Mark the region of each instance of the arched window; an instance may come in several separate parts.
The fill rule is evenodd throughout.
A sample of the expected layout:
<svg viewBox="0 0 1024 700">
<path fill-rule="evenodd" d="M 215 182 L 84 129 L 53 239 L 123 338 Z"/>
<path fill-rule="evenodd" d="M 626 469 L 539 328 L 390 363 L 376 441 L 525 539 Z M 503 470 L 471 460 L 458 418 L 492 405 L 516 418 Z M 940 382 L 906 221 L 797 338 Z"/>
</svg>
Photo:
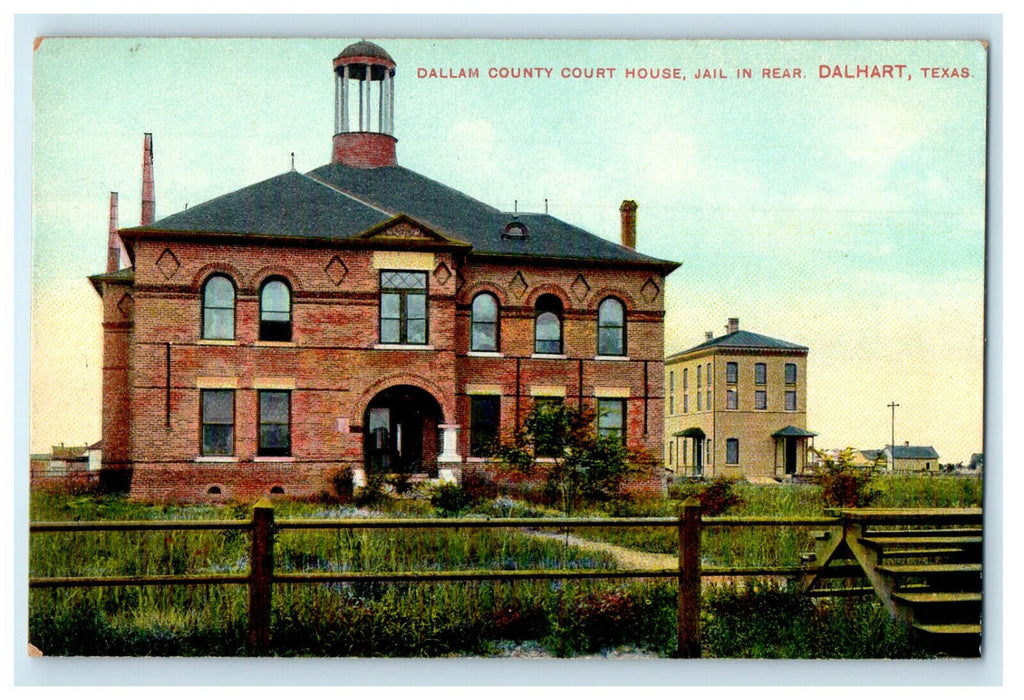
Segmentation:
<svg viewBox="0 0 1024 700">
<path fill-rule="evenodd" d="M 291 303 L 291 292 L 287 284 L 281 279 L 273 278 L 263 284 L 260 295 L 260 340 L 288 342 L 292 340 Z"/>
<path fill-rule="evenodd" d="M 617 299 L 610 297 L 602 301 L 598 308 L 598 355 L 609 356 L 621 356 L 626 354 L 625 317 L 625 309 L 623 304 Z"/>
<path fill-rule="evenodd" d="M 550 294 L 545 294 L 538 299 L 535 311 L 535 354 L 562 354 L 562 305 L 558 297 Z"/>
<path fill-rule="evenodd" d="M 233 283 L 227 276 L 217 274 L 207 280 L 203 288 L 203 339 L 224 340 L 233 340 L 235 336 L 235 288 Z"/>
<path fill-rule="evenodd" d="M 471 314 L 471 351 L 495 352 L 498 350 L 498 301 L 491 293 L 480 293 L 473 299 Z"/>
</svg>

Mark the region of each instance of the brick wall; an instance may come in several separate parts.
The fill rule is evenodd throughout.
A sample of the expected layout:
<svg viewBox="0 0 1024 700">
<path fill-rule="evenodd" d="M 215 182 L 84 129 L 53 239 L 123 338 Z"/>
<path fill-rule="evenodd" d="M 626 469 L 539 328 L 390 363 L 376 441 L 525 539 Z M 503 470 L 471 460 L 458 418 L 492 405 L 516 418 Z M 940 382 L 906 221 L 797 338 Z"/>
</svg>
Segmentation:
<svg viewBox="0 0 1024 700">
<path fill-rule="evenodd" d="M 117 457 L 117 444 L 129 445 L 134 469 L 132 496 L 141 499 L 203 500 L 215 486 L 221 498 L 253 498 L 280 487 L 286 495 L 302 497 L 320 494 L 340 468 L 362 466 L 364 416 L 369 400 L 392 385 L 415 385 L 437 399 L 440 423 L 460 425 L 459 453 L 469 452 L 469 402 L 466 384 L 499 385 L 503 429 L 509 431 L 532 405 L 532 387 L 561 387 L 568 402 L 595 403 L 595 394 L 612 388 L 627 398 L 629 446 L 660 455 L 663 420 L 663 279 L 656 272 L 465 262 L 447 252 L 417 253 L 416 263 L 428 276 L 429 341 L 425 348 L 379 348 L 379 270 L 372 250 L 359 250 L 144 239 L 136 244 L 136 280 L 132 295 L 133 327 L 129 335 L 112 326 L 105 331 L 105 362 L 112 365 L 105 382 L 104 421 L 105 461 Z M 274 461 L 257 458 L 257 390 L 268 380 L 291 390 L 291 457 Z M 201 458 L 200 390 L 216 386 L 235 390 L 234 453 L 228 461 Z M 201 289 L 210 274 L 226 274 L 236 287 L 235 338 L 229 341 L 203 341 Z M 292 288 L 293 336 L 289 344 L 259 341 L 259 289 L 270 276 L 284 277 Z M 563 302 L 564 359 L 533 359 L 534 303 L 544 293 L 556 294 Z M 469 352 L 470 304 L 475 293 L 489 290 L 500 299 L 500 356 L 477 356 Z M 597 304 L 612 294 L 627 307 L 627 359 L 612 360 L 596 358 Z M 437 453 L 436 435 L 427 440 L 428 453 Z M 112 368 L 124 358 L 131 371 Z M 109 294 L 112 318 L 118 301 Z"/>
</svg>

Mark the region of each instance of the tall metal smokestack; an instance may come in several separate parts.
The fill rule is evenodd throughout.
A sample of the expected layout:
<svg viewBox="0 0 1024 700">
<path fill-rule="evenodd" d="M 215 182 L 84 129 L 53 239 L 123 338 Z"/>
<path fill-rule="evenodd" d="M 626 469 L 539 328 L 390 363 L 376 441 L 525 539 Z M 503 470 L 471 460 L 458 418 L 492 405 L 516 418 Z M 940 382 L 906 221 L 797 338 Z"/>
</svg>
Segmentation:
<svg viewBox="0 0 1024 700">
<path fill-rule="evenodd" d="M 110 192 L 110 209 L 108 235 L 108 256 L 106 270 L 109 273 L 118 271 L 120 269 L 121 249 L 121 244 L 118 232 L 118 192 Z"/>
<path fill-rule="evenodd" d="M 143 169 L 142 188 L 141 225 L 146 227 L 155 221 L 155 202 L 153 168 L 153 154 L 152 133 L 144 133 L 144 150 Z"/>
<path fill-rule="evenodd" d="M 636 217 L 637 203 L 632 200 L 624 200 L 620 206 L 621 222 L 621 244 L 631 249 L 635 249 L 637 236 L 636 223 Z"/>
</svg>

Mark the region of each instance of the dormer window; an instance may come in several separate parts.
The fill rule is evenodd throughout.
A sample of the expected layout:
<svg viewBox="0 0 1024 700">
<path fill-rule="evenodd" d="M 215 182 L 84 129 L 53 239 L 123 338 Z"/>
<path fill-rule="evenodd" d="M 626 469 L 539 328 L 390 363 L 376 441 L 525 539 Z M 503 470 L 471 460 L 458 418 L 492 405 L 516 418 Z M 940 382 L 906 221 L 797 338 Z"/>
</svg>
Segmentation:
<svg viewBox="0 0 1024 700">
<path fill-rule="evenodd" d="M 525 240 L 530 236 L 527 227 L 521 222 L 517 221 L 513 221 L 505 226 L 501 237 L 506 240 Z"/>
</svg>

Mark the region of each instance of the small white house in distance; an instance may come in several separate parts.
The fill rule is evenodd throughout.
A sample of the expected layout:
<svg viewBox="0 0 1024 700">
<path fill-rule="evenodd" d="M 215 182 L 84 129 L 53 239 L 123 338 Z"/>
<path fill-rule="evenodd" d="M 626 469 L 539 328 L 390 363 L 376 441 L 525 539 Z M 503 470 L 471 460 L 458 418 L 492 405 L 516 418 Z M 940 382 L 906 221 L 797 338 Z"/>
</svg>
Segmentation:
<svg viewBox="0 0 1024 700">
<path fill-rule="evenodd" d="M 932 446 L 914 446 L 906 442 L 895 447 L 895 453 L 892 445 L 887 445 L 882 451 L 885 460 L 883 468 L 885 471 L 899 473 L 924 472 L 939 472 L 939 455 Z"/>
</svg>

